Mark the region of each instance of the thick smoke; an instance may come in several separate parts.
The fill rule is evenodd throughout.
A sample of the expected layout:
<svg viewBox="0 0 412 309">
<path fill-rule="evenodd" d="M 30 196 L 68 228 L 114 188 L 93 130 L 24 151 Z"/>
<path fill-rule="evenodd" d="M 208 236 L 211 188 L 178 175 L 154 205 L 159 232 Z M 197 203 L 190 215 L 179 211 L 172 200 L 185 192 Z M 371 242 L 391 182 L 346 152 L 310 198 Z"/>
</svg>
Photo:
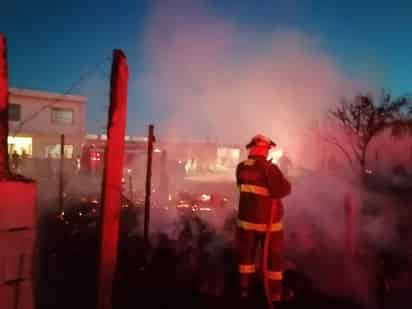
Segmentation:
<svg viewBox="0 0 412 309">
<path fill-rule="evenodd" d="M 187 1 L 171 2 L 157 1 L 152 7 L 146 22 L 145 46 L 148 59 L 147 65 L 148 69 L 144 82 L 154 108 L 159 116 L 157 126 L 159 134 L 165 138 L 181 140 L 200 139 L 242 145 L 255 133 L 267 134 L 277 141 L 293 160 L 304 165 L 307 130 L 310 124 L 323 118 L 325 112 L 335 106 L 342 96 L 351 97 L 358 91 L 368 89 L 369 83 L 356 81 L 344 75 L 330 56 L 322 52 L 322 41 L 316 36 L 290 29 L 279 29 L 263 35 L 234 22 L 225 20 L 198 2 Z M 287 225 L 290 230 L 298 231 L 289 242 L 296 248 L 289 248 L 296 256 L 308 254 L 316 246 L 322 246 L 325 251 L 324 256 L 311 257 L 336 268 L 340 267 L 335 255 L 344 256 L 343 196 L 349 192 L 358 199 L 372 200 L 357 188 L 337 178 L 319 174 L 300 179 L 299 183 L 295 184 L 292 195 L 285 200 Z M 364 231 L 370 239 L 382 239 L 384 247 L 394 237 L 386 233 L 392 229 L 395 223 L 386 221 L 383 215 L 363 219 Z M 352 282 L 348 285 L 356 286 L 355 298 L 370 305 L 374 300 L 370 293 L 367 271 L 362 271 L 358 265 L 353 265 L 349 271 Z M 318 274 L 323 265 L 314 263 L 314 268 L 308 273 L 317 286 L 335 293 L 351 293 L 352 289 L 342 286 L 335 277 L 329 278 L 324 274 Z M 311 149 L 317 154 L 322 150 Z"/>
<path fill-rule="evenodd" d="M 341 73 L 331 57 L 321 51 L 321 43 L 317 37 L 291 29 L 278 29 L 264 35 L 218 17 L 198 2 L 185 1 L 171 2 L 158 1 L 153 7 L 146 24 L 146 49 L 148 57 L 149 73 L 145 81 L 155 109 L 165 118 L 159 119 L 161 135 L 180 139 L 191 138 L 217 140 L 221 142 L 239 143 L 243 144 L 249 137 L 259 132 L 270 135 L 293 155 L 300 147 L 303 131 L 310 122 L 336 103 L 339 98 L 355 90 L 355 84 Z"/>
<path fill-rule="evenodd" d="M 341 96 L 351 96 L 356 90 L 357 83 L 345 76 L 335 64 L 333 58 L 322 52 L 318 37 L 290 29 L 280 29 L 264 35 L 233 22 L 222 19 L 196 1 L 177 1 L 172 6 L 171 1 L 156 1 L 146 21 L 145 47 L 147 56 L 146 73 L 142 78 L 150 103 L 159 116 L 155 121 L 158 136 L 165 139 L 186 140 L 200 139 L 242 145 L 254 134 L 261 133 L 269 135 L 285 149 L 293 161 L 305 159 L 296 154 L 306 154 L 302 151 L 307 126 L 336 104 Z M 344 254 L 343 229 L 343 197 L 349 192 L 358 197 L 362 192 L 337 178 L 323 175 L 311 175 L 293 184 L 293 194 L 285 199 L 288 251 L 295 257 L 309 257 L 313 259 L 304 261 L 305 271 L 316 286 L 334 293 L 351 290 L 341 286 L 335 277 L 329 278 L 319 270 L 329 267 L 336 268 L 341 266 L 335 258 Z M 233 244 L 233 227 L 226 230 L 225 223 L 233 216 L 237 200 L 231 192 L 233 207 L 218 218 L 211 216 L 204 218 L 213 235 L 204 248 L 208 257 L 220 264 L 219 253 L 223 247 Z M 363 220 L 364 234 L 383 247 L 393 243 L 393 227 L 399 219 L 390 212 L 389 219 L 387 213 Z M 168 211 L 154 207 L 152 211 L 151 231 L 153 236 L 164 233 L 172 240 L 178 240 L 186 222 L 176 223 L 179 217 L 173 208 Z M 359 293 L 356 298 L 366 302 L 371 302 L 368 292 L 361 290 L 361 286 L 368 286 L 366 274 L 353 266 L 351 278 Z M 68 183 L 67 190 L 80 191 L 84 194 L 98 193 L 99 182 L 91 186 L 89 180 L 79 181 Z M 200 224 L 189 222 L 195 240 L 201 238 Z M 370 197 L 371 203 L 392 204 L 391 200 L 383 203 L 381 198 Z M 143 172 L 135 185 L 142 190 L 144 176 Z M 311 255 L 315 247 L 324 249 L 321 256 Z M 155 248 L 161 242 L 162 238 L 152 237 Z M 55 195 L 43 198 L 58 200 Z M 174 175 L 168 175 L 172 182 Z"/>
</svg>

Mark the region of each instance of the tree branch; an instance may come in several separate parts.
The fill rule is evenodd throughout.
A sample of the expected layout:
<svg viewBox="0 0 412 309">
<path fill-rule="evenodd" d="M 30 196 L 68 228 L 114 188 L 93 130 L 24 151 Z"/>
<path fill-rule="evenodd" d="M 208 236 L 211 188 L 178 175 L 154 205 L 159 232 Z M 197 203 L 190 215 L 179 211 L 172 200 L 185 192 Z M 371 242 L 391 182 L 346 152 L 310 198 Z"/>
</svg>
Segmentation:
<svg viewBox="0 0 412 309">
<path fill-rule="evenodd" d="M 342 152 L 347 159 L 350 166 L 354 171 L 355 169 L 354 165 L 353 167 L 353 162 L 352 158 L 349 153 L 345 148 L 344 146 L 340 144 L 338 140 L 336 138 L 321 136 L 321 139 L 325 142 L 335 146 Z"/>
</svg>

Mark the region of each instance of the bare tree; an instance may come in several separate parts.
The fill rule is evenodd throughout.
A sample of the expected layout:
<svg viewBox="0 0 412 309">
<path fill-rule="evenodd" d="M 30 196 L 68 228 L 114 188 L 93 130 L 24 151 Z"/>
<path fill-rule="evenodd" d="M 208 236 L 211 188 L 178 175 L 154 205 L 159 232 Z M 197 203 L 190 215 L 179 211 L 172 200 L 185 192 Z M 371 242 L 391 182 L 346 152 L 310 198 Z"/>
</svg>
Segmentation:
<svg viewBox="0 0 412 309">
<path fill-rule="evenodd" d="M 366 156 L 368 148 L 373 138 L 385 130 L 390 129 L 393 137 L 398 137 L 408 133 L 412 133 L 412 101 L 406 97 L 402 97 L 394 99 L 388 94 L 383 93 L 381 98 L 377 104 L 371 95 L 358 95 L 350 100 L 344 98 L 339 103 L 328 115 L 333 124 L 335 130 L 335 134 L 320 135 L 324 141 L 337 147 L 344 155 L 347 158 L 350 165 L 355 171 L 359 171 L 363 174 L 366 167 Z"/>
</svg>

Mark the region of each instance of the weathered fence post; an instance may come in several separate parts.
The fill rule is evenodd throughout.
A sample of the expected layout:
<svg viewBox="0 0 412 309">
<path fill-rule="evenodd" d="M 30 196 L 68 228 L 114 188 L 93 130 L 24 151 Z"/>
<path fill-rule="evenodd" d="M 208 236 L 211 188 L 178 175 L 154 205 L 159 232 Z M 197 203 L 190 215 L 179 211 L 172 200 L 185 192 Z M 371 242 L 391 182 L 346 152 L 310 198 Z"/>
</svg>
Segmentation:
<svg viewBox="0 0 412 309">
<path fill-rule="evenodd" d="M 356 220 L 356 214 L 357 210 L 356 207 L 355 202 L 351 194 L 347 193 L 344 197 L 344 229 L 345 227 L 344 236 L 344 245 L 345 255 L 349 260 L 355 256 L 357 249 L 357 243 Z"/>
<path fill-rule="evenodd" d="M 134 203 L 135 203 L 134 194 L 133 178 L 132 174 L 132 170 L 130 169 L 128 169 L 128 173 L 129 189 L 129 199 Z"/>
<path fill-rule="evenodd" d="M 58 214 L 61 215 L 64 209 L 64 152 L 65 138 L 64 134 L 61 134 L 60 139 L 60 160 L 59 179 L 59 207 Z"/>
<path fill-rule="evenodd" d="M 33 280 L 38 269 L 35 261 L 36 255 L 35 245 L 36 239 L 36 194 L 37 188 L 35 182 L 21 176 L 11 175 L 9 170 L 7 141 L 8 135 L 8 96 L 9 98 L 6 44 L 4 36 L 0 32 L 0 198 L 0 309 L 33 309 L 35 305 L 34 288 Z"/>
<path fill-rule="evenodd" d="M 160 200 L 162 204 L 167 203 L 168 199 L 169 191 L 168 172 L 167 157 L 167 152 L 168 151 L 164 150 L 161 152 L 160 173 L 160 180 L 159 191 L 161 198 Z"/>
<path fill-rule="evenodd" d="M 108 124 L 107 131 L 107 144 L 105 152 L 105 162 L 100 220 L 100 242 L 98 268 L 98 296 L 97 305 L 99 309 L 113 309 L 112 298 L 114 277 L 117 265 L 117 258 L 119 230 L 119 221 L 121 197 L 121 182 L 123 167 L 125 131 L 126 123 L 127 90 L 128 78 L 128 67 L 125 55 L 121 50 L 114 50 L 111 77 L 110 103 Z"/>
<path fill-rule="evenodd" d="M 7 55 L 6 40 L 4 36 L 0 33 L 0 178 L 6 177 L 9 173 L 9 169 L 8 154 L 7 150 L 8 148 L 7 140 L 8 136 L 8 76 Z"/>
<path fill-rule="evenodd" d="M 151 187 L 152 167 L 153 145 L 155 140 L 154 133 L 154 125 L 149 125 L 148 143 L 147 154 L 146 178 L 145 189 L 145 200 L 144 223 L 144 241 L 146 253 L 149 248 L 149 235 L 150 213 L 150 201 L 152 188 Z"/>
</svg>

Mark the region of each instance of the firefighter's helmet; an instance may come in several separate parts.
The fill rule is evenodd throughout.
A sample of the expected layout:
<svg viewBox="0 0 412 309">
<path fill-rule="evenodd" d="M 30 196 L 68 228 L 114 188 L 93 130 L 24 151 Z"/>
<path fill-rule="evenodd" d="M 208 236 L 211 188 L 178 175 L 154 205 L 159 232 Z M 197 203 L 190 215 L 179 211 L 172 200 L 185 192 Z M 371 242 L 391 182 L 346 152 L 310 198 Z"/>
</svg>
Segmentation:
<svg viewBox="0 0 412 309">
<path fill-rule="evenodd" d="M 247 149 L 251 148 L 256 146 L 265 147 L 265 146 L 269 148 L 271 147 L 275 147 L 276 145 L 277 144 L 267 137 L 261 134 L 257 134 L 259 135 L 254 136 L 251 140 L 246 146 Z"/>
</svg>

